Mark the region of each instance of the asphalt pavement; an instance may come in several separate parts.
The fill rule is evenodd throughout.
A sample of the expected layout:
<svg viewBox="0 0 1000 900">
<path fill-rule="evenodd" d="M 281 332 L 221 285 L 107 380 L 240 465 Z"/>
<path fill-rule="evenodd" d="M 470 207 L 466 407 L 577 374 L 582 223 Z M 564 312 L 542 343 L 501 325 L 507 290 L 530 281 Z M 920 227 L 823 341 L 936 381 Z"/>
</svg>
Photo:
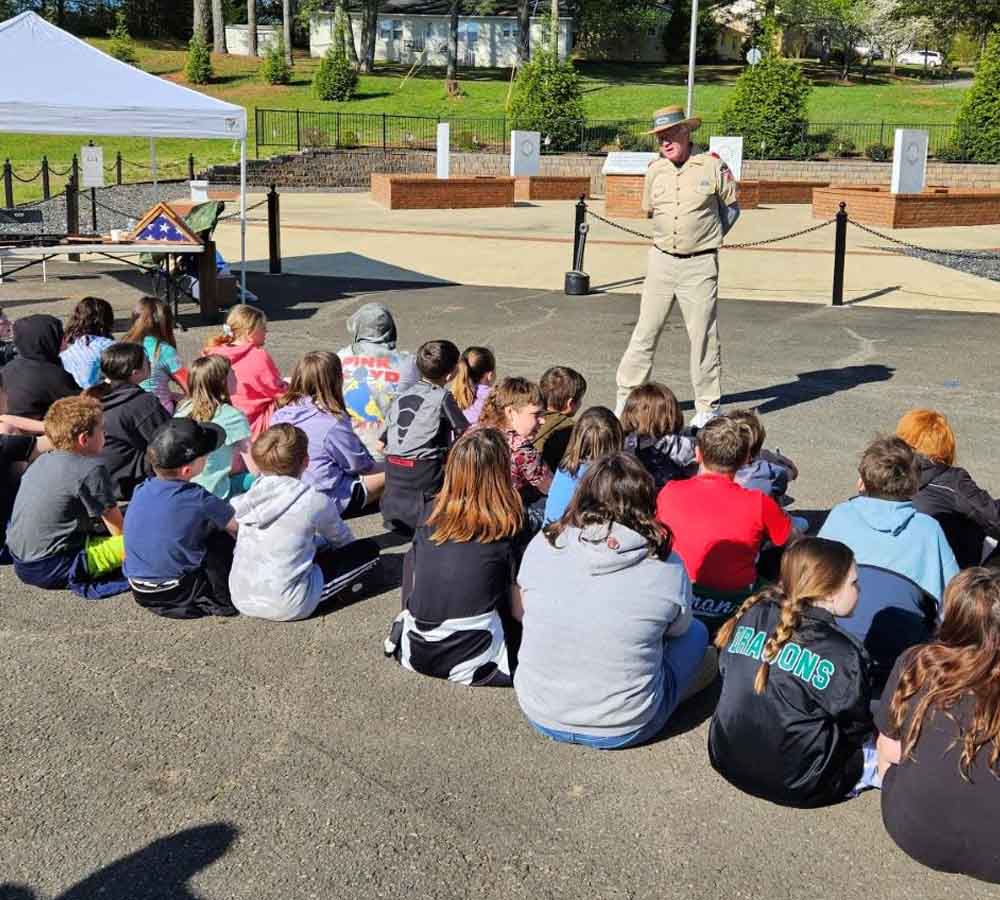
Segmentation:
<svg viewBox="0 0 1000 900">
<path fill-rule="evenodd" d="M 0 900 L 111 898 L 293 900 L 300 898 L 733 898 L 883 900 L 1000 898 L 1000 889 L 923 869 L 899 851 L 883 831 L 876 792 L 822 811 L 789 811 L 740 794 L 712 772 L 705 749 L 711 695 L 685 705 L 665 738 L 641 748 L 608 754 L 546 741 L 530 730 L 510 690 L 470 690 L 406 673 L 382 657 L 381 640 L 397 609 L 404 544 L 386 536 L 382 570 L 333 610 L 308 622 L 273 624 L 249 619 L 168 621 L 146 613 L 127 596 L 96 603 L 22 587 L 9 568 L 0 569 L 0 822 Z M 816 516 L 853 493 L 858 455 L 867 440 L 916 405 L 947 411 L 959 437 L 959 460 L 985 486 L 1000 493 L 1000 459 L 995 453 L 998 319 L 985 315 L 726 300 L 720 308 L 727 407 L 757 406 L 768 430 L 767 444 L 796 459 L 802 476 L 791 490 L 798 508 Z M 577 299 L 538 290 L 253 275 L 250 282 L 270 314 L 269 348 L 286 372 L 304 349 L 336 349 L 346 343 L 345 319 L 366 300 L 382 300 L 394 310 L 404 349 L 433 337 L 492 346 L 501 373 L 538 377 L 549 364 L 568 364 L 585 373 L 590 385 L 585 404 L 612 404 L 614 371 L 636 318 L 639 298 L 621 293 Z M 113 267 L 52 265 L 49 286 L 30 278 L 0 288 L 0 302 L 11 316 L 47 311 L 65 316 L 72 296 L 91 291 L 110 298 L 123 319 L 143 283 Z M 663 333 L 655 374 L 689 401 L 686 334 L 675 317 Z M 187 361 L 213 332 L 193 325 L 179 337 Z M 358 534 L 381 535 L 380 519 L 354 520 Z"/>
</svg>

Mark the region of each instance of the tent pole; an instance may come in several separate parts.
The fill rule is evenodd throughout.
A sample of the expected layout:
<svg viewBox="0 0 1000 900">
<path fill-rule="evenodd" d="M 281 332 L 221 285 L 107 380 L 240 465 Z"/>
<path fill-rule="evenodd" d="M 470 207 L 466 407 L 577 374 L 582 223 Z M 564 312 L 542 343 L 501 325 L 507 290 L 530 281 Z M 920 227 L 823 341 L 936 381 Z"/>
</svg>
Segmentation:
<svg viewBox="0 0 1000 900">
<path fill-rule="evenodd" d="M 240 230 L 241 252 L 241 302 L 245 302 L 246 292 L 246 180 L 247 158 L 247 142 L 245 136 L 241 142 L 240 163 Z"/>
<path fill-rule="evenodd" d="M 158 177 L 156 153 L 155 138 L 150 137 L 150 165 L 154 189 L 156 190 Z"/>
</svg>

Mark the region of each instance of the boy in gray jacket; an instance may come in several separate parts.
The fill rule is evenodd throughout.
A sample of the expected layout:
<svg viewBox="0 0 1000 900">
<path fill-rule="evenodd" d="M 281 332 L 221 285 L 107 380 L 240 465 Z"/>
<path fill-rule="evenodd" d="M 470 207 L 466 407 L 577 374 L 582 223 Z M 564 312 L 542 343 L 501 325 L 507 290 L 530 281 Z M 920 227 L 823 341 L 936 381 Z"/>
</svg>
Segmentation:
<svg viewBox="0 0 1000 900">
<path fill-rule="evenodd" d="M 308 465 L 308 438 L 302 430 L 284 422 L 270 427 L 253 443 L 252 456 L 261 473 L 248 492 L 231 499 L 239 529 L 229 584 L 233 605 L 244 615 L 279 621 L 299 620 L 312 615 L 319 603 L 333 596 L 378 564 L 379 546 L 370 539 L 355 540 L 333 501 L 299 479 Z"/>
</svg>

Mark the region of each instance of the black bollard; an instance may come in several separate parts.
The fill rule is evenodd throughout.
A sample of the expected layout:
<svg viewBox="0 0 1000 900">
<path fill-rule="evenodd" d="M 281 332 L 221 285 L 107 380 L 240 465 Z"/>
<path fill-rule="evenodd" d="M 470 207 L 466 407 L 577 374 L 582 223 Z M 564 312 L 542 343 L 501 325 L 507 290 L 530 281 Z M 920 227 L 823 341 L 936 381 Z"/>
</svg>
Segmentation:
<svg viewBox="0 0 1000 900">
<path fill-rule="evenodd" d="M 282 274 L 282 269 L 280 242 L 280 218 L 279 195 L 272 183 L 267 195 L 268 229 L 269 257 L 269 274 Z"/>
<path fill-rule="evenodd" d="M 564 294 L 571 296 L 587 296 L 590 292 L 590 279 L 588 274 L 583 271 L 583 266 L 586 238 L 589 227 L 585 222 L 579 225 L 575 242 L 577 248 L 573 269 L 565 274 L 564 285 Z"/>
<path fill-rule="evenodd" d="M 581 236 L 580 226 L 584 224 L 586 220 L 586 200 L 585 195 L 581 195 L 575 207 L 575 216 L 573 230 L 574 241 L 571 262 L 571 268 L 575 269 L 577 266 L 577 261 Z"/>
<path fill-rule="evenodd" d="M 8 158 L 3 165 L 3 176 L 4 206 L 11 209 L 14 205 L 13 196 L 13 183 L 11 162 Z"/>
<path fill-rule="evenodd" d="M 51 194 L 50 187 L 50 177 L 49 164 L 46 155 L 43 155 L 41 164 L 42 182 L 43 199 L 47 200 L 50 199 Z"/>
<path fill-rule="evenodd" d="M 841 202 L 836 216 L 835 233 L 835 247 L 832 297 L 832 306 L 843 306 L 844 278 L 846 255 L 846 237 L 848 218 L 846 210 L 846 203 Z"/>
</svg>

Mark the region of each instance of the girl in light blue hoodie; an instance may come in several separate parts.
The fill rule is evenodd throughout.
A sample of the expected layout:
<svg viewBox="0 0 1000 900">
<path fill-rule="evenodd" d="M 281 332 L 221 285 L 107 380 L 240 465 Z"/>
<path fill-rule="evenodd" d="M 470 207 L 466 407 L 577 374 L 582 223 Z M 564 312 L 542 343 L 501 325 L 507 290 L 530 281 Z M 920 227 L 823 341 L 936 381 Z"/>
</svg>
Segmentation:
<svg viewBox="0 0 1000 900">
<path fill-rule="evenodd" d="M 293 371 L 288 392 L 278 401 L 278 408 L 272 418 L 272 424 L 285 423 L 296 426 L 305 432 L 309 441 L 309 464 L 301 479 L 334 501 L 341 515 L 354 515 L 377 503 L 384 489 L 385 476 L 354 430 L 344 402 L 342 365 L 338 356 L 332 352 L 316 351 L 308 353 L 298 362 Z"/>
</svg>

